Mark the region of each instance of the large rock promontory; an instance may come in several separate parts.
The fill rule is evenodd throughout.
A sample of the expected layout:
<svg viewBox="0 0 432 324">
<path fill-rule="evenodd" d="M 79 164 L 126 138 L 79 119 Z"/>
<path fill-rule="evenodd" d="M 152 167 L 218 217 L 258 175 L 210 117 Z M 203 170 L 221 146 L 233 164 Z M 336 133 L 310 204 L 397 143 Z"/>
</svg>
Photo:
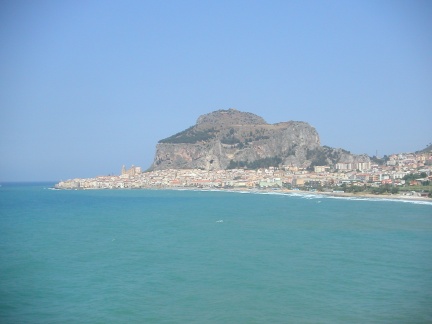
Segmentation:
<svg viewBox="0 0 432 324">
<path fill-rule="evenodd" d="M 207 170 L 213 170 L 244 167 L 251 168 L 285 165 L 292 165 L 302 167 L 310 167 L 316 165 L 333 165 L 338 162 L 353 162 L 361 160 L 369 161 L 369 157 L 353 155 L 344 150 L 320 146 L 320 140 L 317 131 L 306 122 L 292 121 L 269 124 L 261 117 L 251 113 L 238 111 L 234 109 L 216 111 L 200 116 L 194 126 L 158 142 L 154 161 L 150 169 L 154 170 L 169 169 L 190 169 L 197 168 Z"/>
</svg>

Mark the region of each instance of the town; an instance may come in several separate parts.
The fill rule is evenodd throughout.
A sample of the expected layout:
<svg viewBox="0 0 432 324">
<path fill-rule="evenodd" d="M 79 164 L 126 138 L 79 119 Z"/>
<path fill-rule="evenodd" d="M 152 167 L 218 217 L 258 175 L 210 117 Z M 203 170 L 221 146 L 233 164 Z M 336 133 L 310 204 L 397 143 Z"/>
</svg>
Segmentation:
<svg viewBox="0 0 432 324">
<path fill-rule="evenodd" d="M 431 197 L 432 163 L 432 152 L 426 153 L 404 153 L 387 156 L 381 160 L 372 158 L 372 162 L 350 163 L 338 163 L 334 166 L 315 166 L 311 168 L 305 168 L 284 165 L 277 167 L 271 167 L 254 170 L 244 169 L 233 169 L 210 171 L 198 169 L 171 169 L 143 172 L 141 167 L 133 166 L 127 170 L 124 166 L 119 176 L 99 176 L 94 178 L 74 179 L 59 182 L 55 187 L 59 189 L 129 189 L 152 188 L 159 189 L 176 188 L 223 189 L 265 189 L 278 190 L 283 189 L 343 193 L 356 193 L 365 192 L 375 194 L 402 194 L 406 196 Z"/>
</svg>

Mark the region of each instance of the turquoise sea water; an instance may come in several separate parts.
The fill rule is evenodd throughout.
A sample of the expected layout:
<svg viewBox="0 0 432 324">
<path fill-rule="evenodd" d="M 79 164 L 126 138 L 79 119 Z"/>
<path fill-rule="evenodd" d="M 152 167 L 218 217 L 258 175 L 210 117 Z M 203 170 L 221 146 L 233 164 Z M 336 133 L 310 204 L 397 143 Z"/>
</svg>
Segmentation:
<svg viewBox="0 0 432 324">
<path fill-rule="evenodd" d="M 4 184 L 0 189 L 0 323 L 432 323 L 432 204 L 386 201 L 336 199 L 323 197 L 219 192 L 134 190 L 68 191 L 50 190 L 48 184 Z"/>
</svg>

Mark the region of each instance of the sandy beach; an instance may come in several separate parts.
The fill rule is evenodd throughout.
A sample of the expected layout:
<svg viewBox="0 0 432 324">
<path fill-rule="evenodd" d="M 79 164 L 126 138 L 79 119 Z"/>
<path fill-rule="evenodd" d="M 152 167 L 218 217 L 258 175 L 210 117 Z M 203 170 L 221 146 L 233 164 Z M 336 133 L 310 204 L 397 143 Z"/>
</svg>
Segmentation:
<svg viewBox="0 0 432 324">
<path fill-rule="evenodd" d="M 376 195 L 368 193 L 358 193 L 332 192 L 308 191 L 301 190 L 279 189 L 258 189 L 236 188 L 231 188 L 229 189 L 212 189 L 219 191 L 248 192 L 255 193 L 279 193 L 288 194 L 309 195 L 324 196 L 344 198 L 371 199 L 397 200 L 423 201 L 432 203 L 432 198 L 416 196 L 396 194 L 390 194 Z M 189 188 L 180 188 L 187 191 Z"/>
<path fill-rule="evenodd" d="M 332 192 L 325 192 L 311 191 L 293 190 L 283 189 L 278 191 L 282 192 L 294 194 L 295 193 L 301 194 L 318 195 L 322 195 L 336 197 L 354 198 L 375 199 L 391 199 L 404 200 L 423 201 L 432 202 L 432 198 L 425 197 L 406 195 L 397 194 L 377 195 L 372 194 L 368 193 L 358 193 Z"/>
</svg>

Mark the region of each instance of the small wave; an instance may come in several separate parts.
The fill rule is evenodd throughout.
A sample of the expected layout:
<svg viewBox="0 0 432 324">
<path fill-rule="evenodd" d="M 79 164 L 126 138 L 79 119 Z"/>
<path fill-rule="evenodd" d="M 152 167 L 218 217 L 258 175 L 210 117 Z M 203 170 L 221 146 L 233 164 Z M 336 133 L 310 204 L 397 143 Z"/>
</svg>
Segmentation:
<svg viewBox="0 0 432 324">
<path fill-rule="evenodd" d="M 287 195 L 301 198 L 306 199 L 317 199 L 326 198 L 328 197 L 320 194 L 313 194 L 303 193 L 305 194 L 299 193 L 287 193 Z"/>
<path fill-rule="evenodd" d="M 267 195 L 276 195 L 296 197 L 309 200 L 318 199 L 337 199 L 357 201 L 367 201 L 382 202 L 386 201 L 395 202 L 408 203 L 420 205 L 427 205 L 432 206 L 432 201 L 419 200 L 398 198 L 372 197 L 359 197 L 341 196 L 325 195 L 316 193 L 312 194 L 308 193 L 288 192 L 267 192 L 251 191 L 247 191 L 244 193 Z"/>
<path fill-rule="evenodd" d="M 269 195 L 284 196 L 288 195 L 287 193 L 279 192 L 257 192 L 258 194 Z"/>
<path fill-rule="evenodd" d="M 381 202 L 385 201 L 390 202 L 396 202 L 407 203 L 423 205 L 431 205 L 432 207 L 432 202 L 421 200 L 416 200 L 395 198 L 391 198 L 377 197 L 378 198 L 370 197 L 352 197 L 332 196 L 327 196 L 324 198 L 333 199 L 341 199 L 345 200 L 362 201 L 368 201 Z"/>
<path fill-rule="evenodd" d="M 329 194 L 312 193 L 304 192 L 294 192 L 272 191 L 248 190 L 244 190 L 210 189 L 194 189 L 186 188 L 184 189 L 177 189 L 175 190 L 193 191 L 222 192 L 226 192 L 242 194 L 250 194 L 267 195 L 282 196 L 295 197 L 309 200 L 322 199 L 337 199 L 357 201 L 368 201 L 381 202 L 385 201 L 389 202 L 395 202 L 408 203 L 420 205 L 427 205 L 432 206 L 432 201 L 399 198 L 371 197 L 364 197 L 344 196 L 340 196 Z M 51 190 L 57 190 L 59 189 L 53 188 Z"/>
</svg>

